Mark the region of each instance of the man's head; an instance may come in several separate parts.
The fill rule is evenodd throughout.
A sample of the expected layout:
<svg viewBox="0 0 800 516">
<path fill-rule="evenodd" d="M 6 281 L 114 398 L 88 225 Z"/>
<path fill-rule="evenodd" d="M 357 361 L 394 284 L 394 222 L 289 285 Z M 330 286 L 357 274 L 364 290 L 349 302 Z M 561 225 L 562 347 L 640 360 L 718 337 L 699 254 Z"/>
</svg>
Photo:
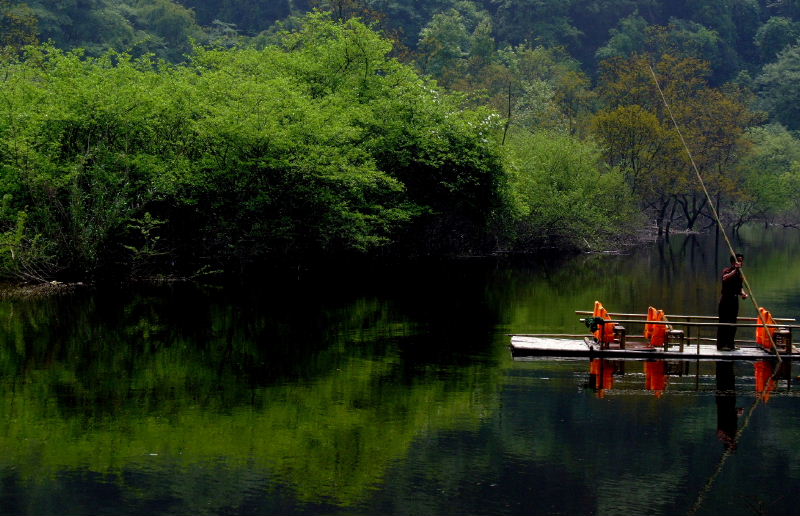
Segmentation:
<svg viewBox="0 0 800 516">
<path fill-rule="evenodd" d="M 741 253 L 736 253 L 734 259 L 734 256 L 730 256 L 730 262 L 732 266 L 736 261 L 740 262 L 743 262 L 745 256 Z"/>
</svg>

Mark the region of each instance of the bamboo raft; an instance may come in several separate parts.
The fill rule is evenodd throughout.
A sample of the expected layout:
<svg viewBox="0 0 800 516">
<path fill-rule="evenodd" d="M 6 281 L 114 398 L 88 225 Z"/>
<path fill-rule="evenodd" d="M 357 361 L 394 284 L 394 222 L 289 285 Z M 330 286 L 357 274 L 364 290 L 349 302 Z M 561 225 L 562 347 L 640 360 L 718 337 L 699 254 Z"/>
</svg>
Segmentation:
<svg viewBox="0 0 800 516">
<path fill-rule="evenodd" d="M 585 323 L 599 323 L 598 328 L 587 334 L 511 334 L 511 350 L 515 357 L 549 356 L 554 357 L 583 357 L 617 359 L 723 360 L 762 360 L 776 357 L 775 347 L 782 358 L 791 358 L 799 354 L 791 342 L 792 331 L 800 326 L 788 324 L 796 320 L 773 318 L 768 311 L 761 309 L 759 317 L 739 317 L 737 323 L 718 323 L 715 316 L 679 315 L 667 315 L 650 307 L 647 314 L 607 313 L 597 301 L 594 311 L 575 311 L 580 315 L 592 315 L 587 319 L 580 319 Z M 718 350 L 715 338 L 705 338 L 700 335 L 702 330 L 715 330 L 720 326 L 756 329 L 756 339 L 751 341 L 737 340 L 735 350 Z M 629 335 L 625 325 L 645 325 L 643 335 Z M 692 339 L 691 332 L 696 333 Z"/>
</svg>

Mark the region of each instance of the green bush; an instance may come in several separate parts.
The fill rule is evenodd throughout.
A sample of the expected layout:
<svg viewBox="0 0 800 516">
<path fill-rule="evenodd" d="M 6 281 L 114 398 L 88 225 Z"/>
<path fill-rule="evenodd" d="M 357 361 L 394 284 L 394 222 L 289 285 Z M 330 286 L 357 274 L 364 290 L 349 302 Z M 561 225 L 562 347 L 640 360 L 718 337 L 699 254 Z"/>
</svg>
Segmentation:
<svg viewBox="0 0 800 516">
<path fill-rule="evenodd" d="M 541 131 L 515 133 L 508 139 L 509 167 L 511 196 L 514 209 L 514 235 L 510 243 L 511 247 L 520 250 L 542 247 L 548 247 L 597 250 L 629 236 L 639 222 L 639 215 L 635 208 L 636 203 L 621 173 L 604 165 L 601 153 L 597 146 L 568 134 Z"/>
<path fill-rule="evenodd" d="M 392 45 L 358 21 L 335 22 L 320 14 L 311 14 L 297 32 L 280 34 L 278 44 L 263 49 L 197 50 L 191 61 L 182 65 L 112 53 L 88 59 L 79 52 L 65 53 L 48 46 L 29 48 L 23 57 L 1 63 L 5 101 L 0 107 L 0 161 L 4 204 L 0 226 L 5 241 L 47 242 L 36 249 L 46 277 L 91 277 L 104 273 L 128 274 L 134 269 L 186 274 L 204 267 L 237 268 L 265 261 L 295 260 L 336 254 L 373 252 L 392 244 L 404 244 L 406 250 L 426 246 L 431 236 L 458 235 L 436 246 L 438 250 L 470 247 L 486 235 L 486 219 L 498 205 L 503 176 L 502 161 L 492 137 L 497 119 L 484 110 L 463 111 L 459 98 L 446 95 L 407 66 L 387 57 Z M 6 243 L 2 274 L 18 276 L 19 268 Z M 159 250 L 145 253 L 151 263 L 141 264 L 146 239 L 159 242 Z M 139 224 L 147 214 L 160 222 L 144 235 Z M 25 228 L 19 229 L 18 212 L 26 212 Z"/>
</svg>

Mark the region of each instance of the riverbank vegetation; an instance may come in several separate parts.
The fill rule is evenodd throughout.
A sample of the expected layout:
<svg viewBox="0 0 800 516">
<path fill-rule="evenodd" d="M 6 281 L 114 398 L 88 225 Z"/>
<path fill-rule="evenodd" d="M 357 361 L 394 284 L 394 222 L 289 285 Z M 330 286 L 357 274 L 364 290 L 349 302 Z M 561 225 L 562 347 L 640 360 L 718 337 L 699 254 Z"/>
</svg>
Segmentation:
<svg viewBox="0 0 800 516">
<path fill-rule="evenodd" d="M 211 1 L 95 0 L 78 4 L 0 0 L 3 47 L 0 71 L 0 277 L 37 281 L 167 276 L 195 277 L 219 271 L 246 272 L 266 264 L 293 264 L 329 258 L 460 255 L 557 250 L 605 249 L 633 239 L 637 231 L 703 230 L 715 224 L 649 69 L 654 71 L 724 223 L 737 227 L 754 220 L 799 225 L 800 145 L 791 116 L 800 14 L 789 6 L 739 2 L 732 11 L 711 5 L 673 10 L 660 2 L 614 2 L 602 9 L 587 0 L 534 5 L 441 0 L 412 11 L 402 2 L 341 1 L 302 6 L 299 2 L 233 9 Z M 589 19 L 603 26 L 589 30 Z"/>
</svg>

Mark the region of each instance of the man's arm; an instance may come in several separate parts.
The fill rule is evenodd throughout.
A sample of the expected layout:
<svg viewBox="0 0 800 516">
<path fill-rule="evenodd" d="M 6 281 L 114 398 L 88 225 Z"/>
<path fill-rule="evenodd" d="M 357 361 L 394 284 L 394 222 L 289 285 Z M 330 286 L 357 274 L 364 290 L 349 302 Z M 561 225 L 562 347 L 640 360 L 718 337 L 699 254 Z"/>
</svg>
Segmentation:
<svg viewBox="0 0 800 516">
<path fill-rule="evenodd" d="M 732 279 L 740 273 L 740 269 L 738 267 L 734 267 L 728 272 L 723 272 L 722 279 L 724 281 L 728 281 Z"/>
</svg>

